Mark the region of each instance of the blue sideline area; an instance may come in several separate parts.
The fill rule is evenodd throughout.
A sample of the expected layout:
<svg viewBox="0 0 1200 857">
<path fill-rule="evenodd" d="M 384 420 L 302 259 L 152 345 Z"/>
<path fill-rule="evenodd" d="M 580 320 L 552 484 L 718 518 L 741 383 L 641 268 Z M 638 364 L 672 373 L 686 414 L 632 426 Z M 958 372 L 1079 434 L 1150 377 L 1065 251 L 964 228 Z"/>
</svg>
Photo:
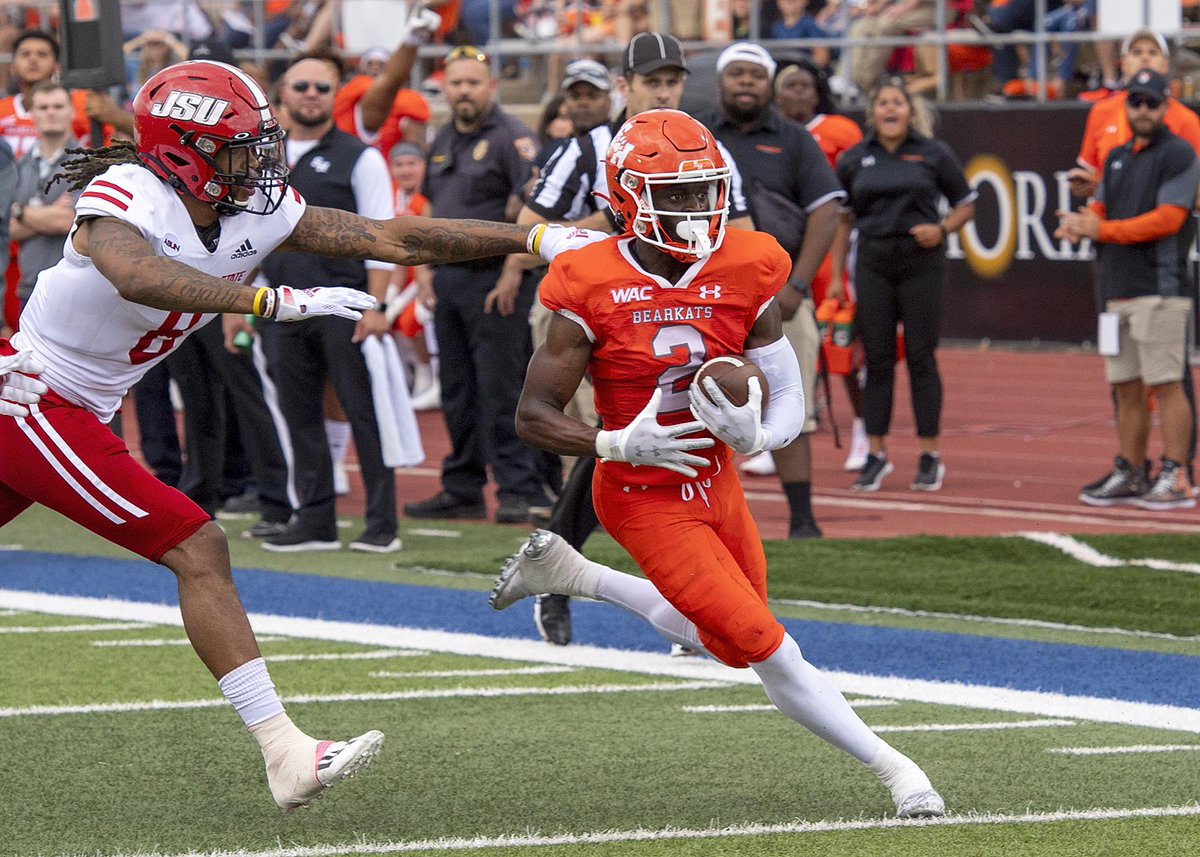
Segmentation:
<svg viewBox="0 0 1200 857">
<path fill-rule="evenodd" d="M 991 638 L 939 632 L 884 628 L 788 619 L 784 623 L 811 662 L 826 670 L 942 681 L 1200 708 L 1200 682 L 1195 681 L 1200 659 L 1187 656 Z M 503 637 L 536 638 L 530 607 L 520 604 L 504 612 L 491 611 L 483 593 L 256 570 L 235 570 L 236 582 L 249 612 L 429 629 Z M 27 552 L 4 553 L 0 588 L 64 595 L 178 604 L 173 576 L 162 568 L 137 560 L 120 560 Z M 643 622 L 609 605 L 577 601 L 572 608 L 576 642 L 632 650 L 664 652 L 667 644 Z"/>
</svg>

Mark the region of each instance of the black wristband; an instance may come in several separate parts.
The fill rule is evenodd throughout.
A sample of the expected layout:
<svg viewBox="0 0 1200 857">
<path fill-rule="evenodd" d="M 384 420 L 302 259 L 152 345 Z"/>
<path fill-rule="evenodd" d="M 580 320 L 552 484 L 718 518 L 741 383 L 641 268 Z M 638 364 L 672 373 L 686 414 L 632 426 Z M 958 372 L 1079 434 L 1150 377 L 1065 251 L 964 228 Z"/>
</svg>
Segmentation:
<svg viewBox="0 0 1200 857">
<path fill-rule="evenodd" d="M 811 297 L 812 293 L 810 284 L 803 280 L 795 280 L 788 283 L 790 286 L 804 297 Z"/>
<path fill-rule="evenodd" d="M 948 231 L 943 221 L 939 221 L 937 224 L 941 232 L 944 239 L 948 237 Z"/>
<path fill-rule="evenodd" d="M 382 313 L 386 313 L 388 304 L 384 301 L 380 301 L 371 309 Z"/>
</svg>

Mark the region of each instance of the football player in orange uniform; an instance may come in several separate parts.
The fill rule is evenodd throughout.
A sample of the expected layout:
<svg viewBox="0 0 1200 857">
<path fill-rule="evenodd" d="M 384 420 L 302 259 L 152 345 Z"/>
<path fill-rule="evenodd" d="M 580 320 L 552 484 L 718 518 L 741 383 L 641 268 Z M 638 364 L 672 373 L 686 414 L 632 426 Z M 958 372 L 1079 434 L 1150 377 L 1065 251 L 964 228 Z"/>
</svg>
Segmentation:
<svg viewBox="0 0 1200 857">
<path fill-rule="evenodd" d="M 660 108 L 631 117 L 614 136 L 606 160 L 610 205 L 622 233 L 556 259 L 540 289 L 541 301 L 554 312 L 547 339 L 532 358 L 517 413 L 517 431 L 524 442 L 557 454 L 600 457 L 592 487 L 597 516 L 610 534 L 635 558 L 649 581 L 588 561 L 559 536 L 540 529 L 504 567 L 490 600 L 500 610 L 527 596 L 547 592 L 605 600 L 642 617 L 670 641 L 703 651 L 732 667 L 754 669 L 778 710 L 868 766 L 889 787 L 899 817 L 941 816 L 945 805 L 920 767 L 872 733 L 835 687 L 809 663 L 766 604 L 766 563 L 761 541 L 731 461 L 733 450 L 744 454 L 786 446 L 803 425 L 804 404 L 798 359 L 783 334 L 781 314 L 774 296 L 789 276 L 790 259 L 773 238 L 762 233 L 725 229 L 730 172 L 708 130 L 682 112 Z M 758 380 L 751 380 L 749 402 L 734 407 L 709 378 L 706 399 L 690 387 L 697 368 L 711 357 L 744 353 L 763 370 L 770 390 L 765 408 Z M 564 409 L 585 373 L 590 373 L 605 431 L 565 415 Z"/>
</svg>

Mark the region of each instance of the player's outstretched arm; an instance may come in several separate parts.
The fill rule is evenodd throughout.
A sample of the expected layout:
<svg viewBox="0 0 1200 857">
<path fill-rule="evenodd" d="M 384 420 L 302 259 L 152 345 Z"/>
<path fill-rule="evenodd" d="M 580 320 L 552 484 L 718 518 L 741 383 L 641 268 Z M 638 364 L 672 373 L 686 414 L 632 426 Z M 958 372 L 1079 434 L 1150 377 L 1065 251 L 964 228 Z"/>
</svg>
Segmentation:
<svg viewBox="0 0 1200 857">
<path fill-rule="evenodd" d="M 361 310 L 375 305 L 375 299 L 359 290 L 346 288 L 256 288 L 223 280 L 166 257 L 157 256 L 145 238 L 133 227 L 115 218 L 99 218 L 85 222 L 73 239 L 79 253 L 91 258 L 96 268 L 126 300 L 158 309 L 182 312 L 231 313 L 253 314 L 282 321 L 294 321 L 322 315 L 335 315 L 355 320 L 361 319 Z"/>
<path fill-rule="evenodd" d="M 351 212 L 310 206 L 301 217 L 293 232 L 279 249 L 336 257 L 378 260 L 407 266 L 458 262 L 487 257 L 529 252 L 539 254 L 549 262 L 560 253 L 609 236 L 561 226 L 538 224 L 533 227 L 468 219 L 459 220 L 406 216 L 385 220 L 372 220 Z"/>
</svg>

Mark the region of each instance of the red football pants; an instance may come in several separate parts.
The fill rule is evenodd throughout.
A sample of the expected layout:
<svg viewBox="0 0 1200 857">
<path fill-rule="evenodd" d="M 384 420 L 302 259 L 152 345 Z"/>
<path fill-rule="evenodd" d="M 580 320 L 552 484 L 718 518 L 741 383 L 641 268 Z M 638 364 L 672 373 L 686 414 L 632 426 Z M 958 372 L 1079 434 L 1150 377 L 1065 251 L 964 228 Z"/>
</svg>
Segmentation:
<svg viewBox="0 0 1200 857">
<path fill-rule="evenodd" d="M 781 644 L 785 631 L 766 605 L 766 562 L 759 533 L 751 516 L 737 474 L 730 465 L 700 481 L 649 487 L 627 484 L 607 474 L 611 468 L 598 464 L 593 484 L 593 500 L 599 520 L 612 537 L 627 550 L 660 593 L 697 627 L 704 648 L 727 665 L 740 668 L 767 659 Z"/>
</svg>

